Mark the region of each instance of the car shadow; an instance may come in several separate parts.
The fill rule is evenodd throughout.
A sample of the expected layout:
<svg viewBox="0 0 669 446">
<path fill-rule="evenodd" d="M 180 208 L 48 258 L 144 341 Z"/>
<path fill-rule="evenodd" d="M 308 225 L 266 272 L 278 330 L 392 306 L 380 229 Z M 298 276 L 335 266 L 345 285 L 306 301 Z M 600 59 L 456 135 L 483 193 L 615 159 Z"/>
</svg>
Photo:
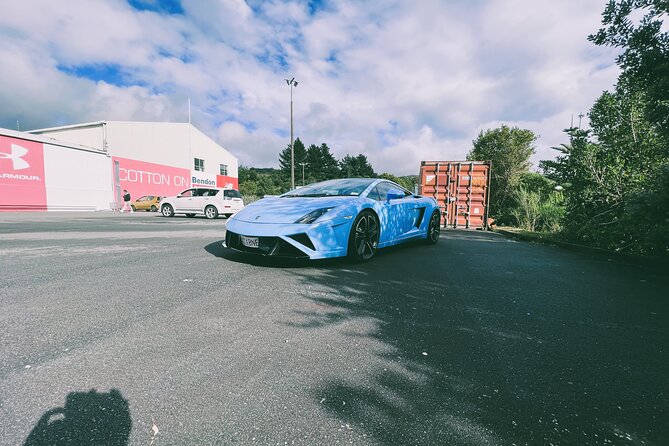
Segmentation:
<svg viewBox="0 0 669 446">
<path fill-rule="evenodd" d="M 109 393 L 98 392 L 94 389 L 87 392 L 72 392 L 67 395 L 64 406 L 51 409 L 43 414 L 25 441 L 24 446 L 81 445 L 96 445 L 127 446 L 132 426 L 128 402 L 117 389 L 112 389 Z"/>
<path fill-rule="evenodd" d="M 274 268 L 327 268 L 332 267 L 337 268 L 345 266 L 358 265 L 364 264 L 345 257 L 312 260 L 308 259 L 278 258 L 263 256 L 238 252 L 223 246 L 224 238 L 215 242 L 209 244 L 204 247 L 205 251 L 214 256 L 228 261 L 256 266 Z M 375 262 L 375 260 L 407 250 L 414 249 L 429 248 L 420 240 L 406 242 L 402 244 L 378 250 L 373 259 L 366 263 Z"/>
<path fill-rule="evenodd" d="M 317 265 L 325 265 L 342 262 L 342 259 L 329 259 L 317 260 L 268 257 L 257 255 L 241 253 L 224 247 L 223 245 L 224 239 L 208 244 L 204 248 L 208 253 L 225 260 L 233 262 L 246 264 L 254 266 L 274 268 L 298 268 L 313 267 Z"/>
</svg>

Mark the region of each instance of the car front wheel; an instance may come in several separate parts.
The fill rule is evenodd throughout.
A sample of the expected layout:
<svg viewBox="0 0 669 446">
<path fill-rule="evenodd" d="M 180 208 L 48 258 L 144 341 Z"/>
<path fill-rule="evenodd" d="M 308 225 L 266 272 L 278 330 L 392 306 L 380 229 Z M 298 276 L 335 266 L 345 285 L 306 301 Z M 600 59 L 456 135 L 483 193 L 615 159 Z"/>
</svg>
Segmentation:
<svg viewBox="0 0 669 446">
<path fill-rule="evenodd" d="M 435 211 L 431 215 L 427 231 L 426 243 L 431 244 L 435 244 L 439 241 L 440 233 L 440 216 L 439 212 Z"/>
<path fill-rule="evenodd" d="M 370 260 L 375 254 L 378 247 L 380 232 L 379 222 L 376 216 L 371 211 L 362 211 L 356 218 L 352 226 L 349 239 L 348 254 L 352 259 L 362 262 Z"/>
<path fill-rule="evenodd" d="M 172 206 L 168 204 L 166 204 L 161 207 L 161 212 L 164 217 L 173 217 L 174 215 L 174 210 Z"/>
<path fill-rule="evenodd" d="M 205 215 L 207 219 L 214 219 L 218 217 L 218 211 L 215 206 L 210 206 L 205 207 Z"/>
</svg>

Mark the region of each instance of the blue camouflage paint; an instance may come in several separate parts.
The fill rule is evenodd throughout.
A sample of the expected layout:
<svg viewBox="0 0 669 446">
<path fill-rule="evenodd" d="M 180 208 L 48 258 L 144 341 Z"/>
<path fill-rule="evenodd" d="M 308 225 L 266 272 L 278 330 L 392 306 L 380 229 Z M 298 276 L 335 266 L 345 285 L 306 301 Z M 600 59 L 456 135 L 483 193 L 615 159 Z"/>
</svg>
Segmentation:
<svg viewBox="0 0 669 446">
<path fill-rule="evenodd" d="M 438 207 L 434 199 L 412 195 L 399 199 L 380 201 L 370 198 L 379 183 L 390 183 L 395 189 L 403 189 L 399 186 L 386 180 L 368 179 L 369 184 L 359 196 L 291 197 L 287 197 L 291 194 L 300 192 L 300 188 L 278 197 L 268 197 L 255 202 L 247 206 L 228 220 L 226 229 L 236 234 L 252 237 L 278 237 L 301 251 L 312 259 L 332 258 L 347 255 L 350 234 L 353 223 L 362 210 L 368 209 L 377 215 L 380 227 L 379 248 L 395 245 L 409 240 L 426 238 L 430 217 Z M 306 224 L 294 223 L 309 213 L 325 208 L 332 208 L 312 223 Z M 315 249 L 311 249 L 287 236 L 306 233 L 311 240 Z M 418 217 L 423 216 L 417 227 Z"/>
</svg>

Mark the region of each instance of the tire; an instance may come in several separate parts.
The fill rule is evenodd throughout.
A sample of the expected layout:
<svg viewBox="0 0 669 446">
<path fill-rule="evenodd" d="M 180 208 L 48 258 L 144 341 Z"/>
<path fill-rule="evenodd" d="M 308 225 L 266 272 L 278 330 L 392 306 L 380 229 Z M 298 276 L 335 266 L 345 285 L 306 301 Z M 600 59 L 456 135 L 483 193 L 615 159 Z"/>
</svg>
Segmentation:
<svg viewBox="0 0 669 446">
<path fill-rule="evenodd" d="M 440 214 L 438 211 L 434 211 L 431 215 L 427 230 L 427 234 L 426 236 L 425 243 L 430 244 L 435 244 L 439 241 L 441 224 L 440 226 Z"/>
<path fill-rule="evenodd" d="M 348 256 L 352 259 L 359 262 L 365 262 L 371 260 L 377 251 L 380 234 L 380 229 L 378 220 L 376 216 L 373 212 L 364 209 L 356 218 L 352 224 L 349 238 L 348 251 Z"/>
<path fill-rule="evenodd" d="M 168 204 L 164 204 L 161 208 L 161 212 L 164 217 L 173 217 L 174 215 L 174 210 L 172 206 Z"/>
<path fill-rule="evenodd" d="M 196 215 L 193 213 L 189 213 L 185 214 L 187 216 L 185 217 L 192 218 Z"/>
<path fill-rule="evenodd" d="M 131 205 L 131 209 L 134 213 L 136 211 L 136 207 L 133 205 Z"/>
<path fill-rule="evenodd" d="M 155 205 L 151 205 L 150 211 L 152 212 L 156 212 L 157 211 L 157 207 Z"/>
<path fill-rule="evenodd" d="M 218 216 L 218 211 L 215 206 L 210 205 L 205 208 L 204 213 L 207 219 L 216 219 Z"/>
</svg>

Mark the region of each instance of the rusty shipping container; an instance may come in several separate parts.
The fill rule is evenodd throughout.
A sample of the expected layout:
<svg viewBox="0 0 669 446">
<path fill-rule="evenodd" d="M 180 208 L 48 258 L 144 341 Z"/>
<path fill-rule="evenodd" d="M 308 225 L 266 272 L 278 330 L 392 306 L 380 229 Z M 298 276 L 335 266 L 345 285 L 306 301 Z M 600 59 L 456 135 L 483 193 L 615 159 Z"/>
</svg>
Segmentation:
<svg viewBox="0 0 669 446">
<path fill-rule="evenodd" d="M 422 161 L 420 169 L 420 184 L 419 193 L 424 196 L 432 197 L 437 201 L 442 213 L 442 223 L 443 227 L 482 229 L 488 229 L 489 186 L 490 182 L 491 165 L 490 161 Z"/>
</svg>

